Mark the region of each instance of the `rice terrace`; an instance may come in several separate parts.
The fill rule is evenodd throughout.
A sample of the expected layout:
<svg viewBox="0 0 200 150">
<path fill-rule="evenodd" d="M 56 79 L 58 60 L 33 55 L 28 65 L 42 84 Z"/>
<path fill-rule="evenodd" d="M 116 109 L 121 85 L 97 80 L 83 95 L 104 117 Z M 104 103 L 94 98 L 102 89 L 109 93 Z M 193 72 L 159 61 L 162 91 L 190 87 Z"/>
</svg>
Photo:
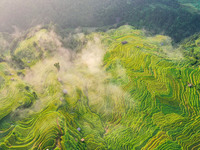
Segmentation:
<svg viewBox="0 0 200 150">
<path fill-rule="evenodd" d="M 193 0 L 75 0 L 62 0 L 58 1 L 50 0 L 0 0 L 0 7 L 0 142 L 0 150 L 196 150 L 200 149 L 200 2 Z"/>
</svg>

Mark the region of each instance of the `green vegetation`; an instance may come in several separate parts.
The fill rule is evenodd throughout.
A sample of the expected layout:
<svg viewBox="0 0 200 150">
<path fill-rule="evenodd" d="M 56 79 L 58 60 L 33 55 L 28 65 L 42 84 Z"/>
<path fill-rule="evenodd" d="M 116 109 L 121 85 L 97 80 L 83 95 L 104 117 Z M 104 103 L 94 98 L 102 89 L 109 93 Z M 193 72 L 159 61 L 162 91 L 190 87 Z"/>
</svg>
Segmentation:
<svg viewBox="0 0 200 150">
<path fill-rule="evenodd" d="M 87 35 L 81 34 L 75 34 L 72 36 L 76 37 L 81 49 L 77 52 L 77 46 L 66 49 L 68 41 L 63 40 L 51 30 L 46 29 L 30 30 L 28 34 L 17 39 L 16 48 L 12 49 L 11 56 L 7 58 L 5 62 L 0 62 L 0 149 L 5 150 L 24 150 L 31 149 L 35 150 L 44 149 L 54 150 L 65 149 L 113 150 L 130 149 L 142 150 L 149 149 L 155 150 L 168 149 L 178 150 L 183 149 L 200 149 L 199 128 L 200 89 L 199 50 L 199 35 L 197 34 L 185 40 L 176 49 L 172 46 L 170 38 L 162 35 L 151 36 L 147 36 L 144 31 L 139 30 L 127 25 L 119 28 L 110 30 L 106 32 L 92 33 Z M 121 43 L 126 40 L 126 44 Z"/>
<path fill-rule="evenodd" d="M 0 3 L 1 8 L 0 11 L 0 22 L 3 22 L 0 25 L 0 32 L 11 32 L 15 30 L 17 34 L 18 29 L 28 29 L 39 24 L 47 24 L 51 23 L 56 24 L 62 29 L 75 28 L 80 27 L 97 27 L 103 30 L 111 28 L 115 28 L 125 24 L 133 25 L 139 29 L 145 29 L 149 31 L 154 34 L 159 34 L 161 33 L 166 35 L 172 37 L 175 42 L 178 42 L 200 31 L 200 25 L 199 2 L 198 0 L 100 0 L 65 0 L 53 1 L 45 0 L 41 1 L 29 0 L 1 0 Z"/>
<path fill-rule="evenodd" d="M 200 35 L 198 34 L 196 34 L 184 40 L 181 44 L 181 49 L 184 50 L 184 56 L 190 60 L 191 64 L 191 65 L 195 66 L 199 66 L 200 64 L 199 60 L 200 62 Z"/>
<path fill-rule="evenodd" d="M 179 0 L 180 3 L 184 6 L 190 11 L 194 13 L 199 13 L 200 7 L 200 2 L 195 0 Z"/>
<path fill-rule="evenodd" d="M 60 67 L 59 63 L 55 63 L 54 65 L 58 71 L 60 71 Z"/>
</svg>

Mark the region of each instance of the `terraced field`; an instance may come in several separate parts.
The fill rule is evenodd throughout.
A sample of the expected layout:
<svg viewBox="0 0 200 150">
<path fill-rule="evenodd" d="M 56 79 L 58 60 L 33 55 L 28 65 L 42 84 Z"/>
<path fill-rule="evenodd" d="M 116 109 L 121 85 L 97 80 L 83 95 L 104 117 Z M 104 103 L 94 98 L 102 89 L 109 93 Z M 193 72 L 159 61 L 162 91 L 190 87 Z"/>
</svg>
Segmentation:
<svg viewBox="0 0 200 150">
<path fill-rule="evenodd" d="M 61 38 L 52 31 L 43 29 L 31 32 L 23 40 L 19 40 L 15 49 L 11 51 L 11 56 L 6 56 L 6 61 L 0 63 L 0 149 L 5 150 L 9 149 L 14 150 L 26 150 L 30 149 L 37 150 L 54 150 L 82 149 L 97 150 L 126 150 L 130 149 L 143 150 L 147 149 L 158 150 L 193 150 L 200 149 L 199 107 L 200 103 L 199 97 L 200 91 L 200 72 L 198 63 L 192 64 L 190 59 L 183 54 L 193 48 L 198 49 L 198 37 L 191 42 L 182 43 L 181 47 L 175 48 L 171 45 L 171 39 L 165 36 L 159 35 L 152 37 L 146 35 L 144 31 L 136 30 L 130 26 L 122 26 L 120 28 L 103 33 L 93 33 L 88 35 L 78 34 L 75 36 L 82 45 L 81 50 L 77 51 L 63 47 Z"/>
</svg>

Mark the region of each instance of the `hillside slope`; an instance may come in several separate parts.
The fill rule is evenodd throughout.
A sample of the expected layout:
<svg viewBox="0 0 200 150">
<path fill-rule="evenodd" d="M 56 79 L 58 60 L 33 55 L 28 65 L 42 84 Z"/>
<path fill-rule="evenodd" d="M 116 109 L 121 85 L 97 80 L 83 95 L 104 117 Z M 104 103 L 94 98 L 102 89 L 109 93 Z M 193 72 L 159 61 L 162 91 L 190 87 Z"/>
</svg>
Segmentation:
<svg viewBox="0 0 200 150">
<path fill-rule="evenodd" d="M 62 39 L 53 30 L 43 29 L 38 29 L 30 31 L 23 38 L 19 38 L 14 48 L 10 50 L 10 54 L 4 54 L 4 60 L 0 64 L 0 149 L 4 150 L 51 149 L 90 149 L 88 150 L 101 149 L 117 150 L 126 149 L 153 149 L 162 150 L 171 149 L 175 150 L 184 149 L 197 149 L 200 147 L 199 142 L 199 116 L 200 72 L 198 64 L 191 63 L 191 58 L 185 57 L 185 55 L 192 48 L 198 49 L 199 45 L 192 42 L 185 41 L 178 49 L 172 47 L 170 38 L 165 36 L 159 35 L 152 37 L 148 37 L 144 31 L 137 30 L 130 26 L 122 26 L 120 28 L 103 33 L 92 33 L 88 35 L 81 33 L 73 35 L 74 39 L 79 46 L 76 50 L 64 47 L 66 41 Z"/>
<path fill-rule="evenodd" d="M 57 1 L 51 0 L 42 0 L 44 1 L 36 0 L 0 0 L 0 32 L 7 32 L 12 33 L 15 29 L 21 30 L 25 30 L 35 26 L 39 24 L 47 24 L 51 23 L 56 24 L 61 28 L 65 29 L 70 27 L 75 28 L 80 27 L 89 27 L 112 28 L 126 24 L 128 24 L 136 27 L 139 29 L 145 29 L 150 31 L 154 34 L 164 34 L 168 36 L 172 37 L 175 42 L 178 42 L 182 40 L 186 37 L 193 35 L 195 33 L 200 32 L 200 15 L 197 10 L 198 10 L 199 5 L 197 1 L 179 0 L 100 0 L 102 1 L 96 0 L 61 0 Z"/>
</svg>

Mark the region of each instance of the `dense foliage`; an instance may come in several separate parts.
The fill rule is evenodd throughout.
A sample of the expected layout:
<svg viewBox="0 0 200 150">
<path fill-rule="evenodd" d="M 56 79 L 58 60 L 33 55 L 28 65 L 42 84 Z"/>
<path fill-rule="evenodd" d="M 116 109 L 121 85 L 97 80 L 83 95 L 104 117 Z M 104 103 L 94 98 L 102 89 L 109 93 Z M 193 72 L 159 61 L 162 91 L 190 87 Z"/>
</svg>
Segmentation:
<svg viewBox="0 0 200 150">
<path fill-rule="evenodd" d="M 153 33 L 159 33 L 165 34 L 173 38 L 177 42 L 195 33 L 200 31 L 200 16 L 198 10 L 192 11 L 190 10 L 195 10 L 186 4 L 191 2 L 186 0 L 117 0 L 72 0 L 61 0 L 57 1 L 49 0 L 36 0 L 2 0 L 0 3 L 1 10 L 0 8 L 0 31 L 4 32 L 7 31 L 11 31 L 16 28 L 25 29 L 39 24 L 54 23 L 65 29 L 69 27 L 75 28 L 80 26 L 91 27 L 103 27 L 107 29 L 108 26 L 114 27 L 122 25 L 127 23 L 141 29 L 145 28 Z M 193 3 L 197 9 L 199 2 L 193 2 Z"/>
</svg>

